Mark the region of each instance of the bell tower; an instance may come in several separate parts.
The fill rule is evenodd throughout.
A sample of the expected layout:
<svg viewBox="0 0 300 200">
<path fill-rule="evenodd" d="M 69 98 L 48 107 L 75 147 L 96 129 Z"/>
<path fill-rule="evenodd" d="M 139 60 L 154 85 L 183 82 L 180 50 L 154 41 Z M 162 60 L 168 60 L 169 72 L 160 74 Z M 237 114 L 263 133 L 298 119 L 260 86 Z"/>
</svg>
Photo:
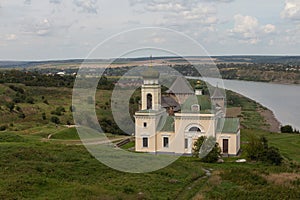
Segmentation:
<svg viewBox="0 0 300 200">
<path fill-rule="evenodd" d="M 159 83 L 159 76 L 160 76 L 159 72 L 155 70 L 150 66 L 145 71 L 141 73 L 143 80 L 143 84 L 141 88 L 141 99 L 142 103 L 141 110 L 136 112 L 135 115 L 135 150 L 141 152 L 150 152 L 154 153 L 158 151 L 158 144 L 157 133 L 160 129 L 160 125 L 162 120 L 166 114 L 165 109 L 161 108 L 161 86 Z"/>
<path fill-rule="evenodd" d="M 159 83 L 159 76 L 160 76 L 159 72 L 155 70 L 151 67 L 150 66 L 147 70 L 142 73 L 143 81 L 144 81 L 141 90 L 142 106 L 142 110 L 153 110 L 157 111 L 161 110 L 161 86 Z"/>
</svg>

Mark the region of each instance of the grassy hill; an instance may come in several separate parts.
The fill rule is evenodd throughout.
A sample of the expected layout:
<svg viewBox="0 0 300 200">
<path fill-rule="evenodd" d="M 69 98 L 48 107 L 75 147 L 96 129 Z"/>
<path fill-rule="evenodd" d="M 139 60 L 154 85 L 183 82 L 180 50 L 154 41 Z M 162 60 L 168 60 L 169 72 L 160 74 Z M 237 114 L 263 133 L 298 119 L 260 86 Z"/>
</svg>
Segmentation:
<svg viewBox="0 0 300 200">
<path fill-rule="evenodd" d="M 267 124 L 257 111 L 257 109 L 265 109 L 253 101 L 228 91 L 229 108 L 238 106 L 242 108 L 241 116 L 243 129 L 241 133 L 242 139 L 242 149 L 247 142 L 249 134 L 265 135 L 270 145 L 278 147 L 285 159 L 284 163 L 280 166 L 273 166 L 257 162 L 235 163 L 236 158 L 224 158 L 225 163 L 215 164 L 202 164 L 198 159 L 189 157 L 181 157 L 170 166 L 155 172 L 143 174 L 130 174 L 117 171 L 102 164 L 97 160 L 78 142 L 79 138 L 74 127 L 66 127 L 68 121 L 72 124 L 71 100 L 72 90 L 67 88 L 28 87 L 21 84 L 0 84 L 0 126 L 7 126 L 6 130 L 0 132 L 0 199 L 194 199 L 289 199 L 297 199 L 300 195 L 300 160 L 299 153 L 300 139 L 299 135 L 270 133 L 259 129 Z M 98 90 L 96 96 L 96 109 L 99 119 L 111 123 L 113 119 L 110 113 L 110 102 L 111 90 Z M 18 97 L 22 97 L 21 102 L 16 103 L 11 111 L 6 103 L 13 102 Z M 49 119 L 54 116 L 59 118 L 60 122 L 57 126 Z M 65 111 L 58 115 L 55 111 L 62 107 Z M 132 106 L 137 108 L 138 104 L 134 101 Z M 121 137 L 109 134 L 110 138 Z M 130 143 L 126 148 L 130 148 L 134 144 Z M 204 169 L 210 171 L 211 175 L 206 173 Z M 246 156 L 242 152 L 241 159 Z M 42 119 L 45 112 L 46 119 Z M 21 117 L 22 112 L 26 118 Z M 51 135 L 50 140 L 46 139 Z"/>
<path fill-rule="evenodd" d="M 208 199 L 226 199 L 230 198 L 251 199 L 280 199 L 284 198 L 295 199 L 300 196 L 300 166 L 290 161 L 286 161 L 282 166 L 272 166 L 259 163 L 235 163 L 236 158 L 225 159 L 225 163 L 219 164 L 208 164 L 200 163 L 197 159 L 189 157 L 181 157 L 170 166 L 155 172 L 143 174 L 131 174 L 116 171 L 107 167 L 92 157 L 83 146 L 59 144 L 52 142 L 40 142 L 41 136 L 21 135 L 8 131 L 0 133 L 0 149 L 1 153 L 0 164 L 0 199 L 187 199 L 204 197 Z M 271 144 L 279 143 L 278 137 L 299 144 L 300 139 L 297 135 L 281 134 L 272 134 L 265 132 L 258 132 L 267 136 Z M 279 147 L 287 158 L 298 160 L 297 146 L 282 143 Z M 212 172 L 212 176 L 205 176 L 203 168 L 208 169 Z M 252 134 L 252 130 L 244 130 L 241 135 Z M 246 142 L 246 137 L 242 137 L 242 142 Z M 64 133 L 58 132 L 59 136 Z"/>
</svg>

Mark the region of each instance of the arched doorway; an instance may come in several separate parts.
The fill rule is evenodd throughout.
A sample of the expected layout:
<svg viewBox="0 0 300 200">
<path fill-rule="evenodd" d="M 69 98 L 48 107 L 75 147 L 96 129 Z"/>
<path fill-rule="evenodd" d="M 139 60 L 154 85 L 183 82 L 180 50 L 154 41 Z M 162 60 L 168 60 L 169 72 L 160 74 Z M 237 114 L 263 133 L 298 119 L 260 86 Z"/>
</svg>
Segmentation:
<svg viewBox="0 0 300 200">
<path fill-rule="evenodd" d="M 204 134 L 204 129 L 198 124 L 190 124 L 185 128 L 185 132 L 184 145 L 185 151 L 187 154 L 191 154 L 193 149 L 194 141 L 203 134 Z"/>
</svg>

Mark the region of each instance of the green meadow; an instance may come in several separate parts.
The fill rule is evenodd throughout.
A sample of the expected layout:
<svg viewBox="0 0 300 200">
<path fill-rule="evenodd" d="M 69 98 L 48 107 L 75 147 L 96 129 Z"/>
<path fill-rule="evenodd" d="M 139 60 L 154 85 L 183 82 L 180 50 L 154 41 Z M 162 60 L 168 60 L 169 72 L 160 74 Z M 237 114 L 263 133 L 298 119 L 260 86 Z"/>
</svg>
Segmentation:
<svg viewBox="0 0 300 200">
<path fill-rule="evenodd" d="M 240 157 L 224 158 L 225 163 L 217 163 L 213 164 L 201 163 L 198 159 L 190 157 L 181 157 L 169 166 L 154 172 L 141 174 L 132 174 L 117 171 L 106 166 L 93 157 L 80 142 L 76 129 L 72 125 L 72 117 L 71 100 L 72 90 L 67 88 L 30 87 L 18 84 L 13 84 L 24 90 L 24 99 L 33 98 L 33 102 L 23 101 L 15 104 L 11 111 L 5 104 L 15 99 L 19 94 L 7 84 L 0 84 L 0 126 L 4 126 L 6 130 L 0 131 L 0 199 L 152 199 L 300 199 L 300 158 L 299 154 L 300 140 L 300 135 L 292 134 L 273 133 L 262 131 L 260 127 L 265 126 L 265 122 L 257 111 L 261 106 L 250 100 L 232 93 L 229 99 L 233 100 L 229 106 L 242 106 L 242 149 L 246 145 L 249 135 L 254 134 L 267 137 L 270 146 L 276 146 L 284 157 L 284 163 L 280 166 L 274 166 L 258 162 L 236 163 L 237 158 L 245 158 L 243 151 Z M 113 121 L 110 111 L 110 102 L 111 90 L 98 90 L 96 96 L 96 110 L 98 118 L 109 123 Z M 124 136 L 108 132 L 107 136 L 112 139 L 121 140 Z M 137 110 L 138 105 L 135 99 L 138 94 L 134 94 L 131 104 Z M 135 143 L 131 142 L 121 148 L 130 150 Z M 57 117 L 61 123 L 56 124 L 51 121 L 51 117 Z M 55 112 L 61 108 L 65 109 L 61 112 Z M 205 170 L 211 172 L 208 175 Z M 68 122 L 72 126 L 67 126 Z"/>
</svg>

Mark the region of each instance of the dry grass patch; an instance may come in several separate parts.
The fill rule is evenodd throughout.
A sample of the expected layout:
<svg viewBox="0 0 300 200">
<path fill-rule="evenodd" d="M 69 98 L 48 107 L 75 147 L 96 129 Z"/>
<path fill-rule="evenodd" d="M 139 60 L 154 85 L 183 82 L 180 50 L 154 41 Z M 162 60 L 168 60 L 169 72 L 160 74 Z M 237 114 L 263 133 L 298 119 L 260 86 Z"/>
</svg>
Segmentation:
<svg viewBox="0 0 300 200">
<path fill-rule="evenodd" d="M 192 199 L 195 200 L 204 200 L 205 198 L 202 194 L 198 194 Z"/>
<path fill-rule="evenodd" d="M 221 182 L 222 180 L 220 174 L 222 173 L 219 171 L 213 171 L 211 176 L 208 181 L 208 183 L 214 186 L 216 186 L 222 183 Z"/>
<path fill-rule="evenodd" d="M 269 182 L 278 185 L 290 185 L 292 182 L 298 180 L 296 179 L 300 179 L 300 174 L 294 173 L 281 173 L 277 174 L 271 174 L 262 176 Z"/>
</svg>

